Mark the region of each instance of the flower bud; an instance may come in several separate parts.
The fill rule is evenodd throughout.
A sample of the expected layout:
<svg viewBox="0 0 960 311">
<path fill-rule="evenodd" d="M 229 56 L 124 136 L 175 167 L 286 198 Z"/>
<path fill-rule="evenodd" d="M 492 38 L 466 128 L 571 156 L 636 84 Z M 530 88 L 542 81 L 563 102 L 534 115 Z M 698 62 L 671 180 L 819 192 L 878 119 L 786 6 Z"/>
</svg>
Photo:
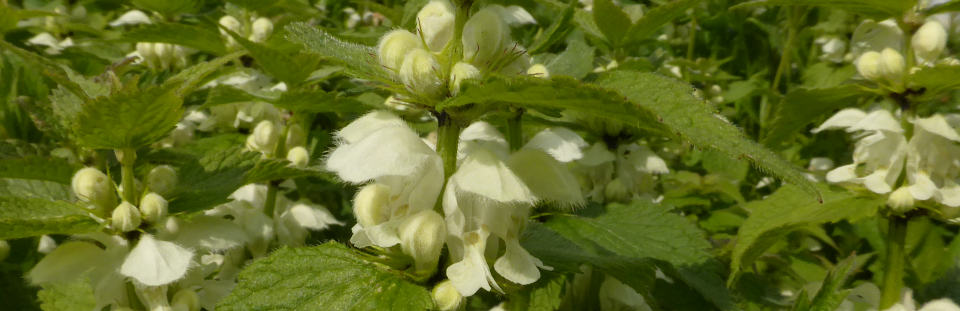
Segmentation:
<svg viewBox="0 0 960 311">
<path fill-rule="evenodd" d="M 388 186 L 374 183 L 365 186 L 356 193 L 354 200 L 354 214 L 358 223 L 365 227 L 373 226 L 387 221 L 389 214 L 387 210 L 389 202 L 390 191 Z"/>
<path fill-rule="evenodd" d="M 5 240 L 0 240 L 0 262 L 4 261 L 8 256 L 9 256 L 11 247 L 10 247 L 9 243 Z"/>
<path fill-rule="evenodd" d="M 498 56 L 504 54 L 503 48 L 510 40 L 509 28 L 500 17 L 495 9 L 489 8 L 484 8 L 477 12 L 465 23 L 462 36 L 463 52 L 464 59 L 480 67 L 488 67 L 495 61 Z"/>
<path fill-rule="evenodd" d="M 273 122 L 267 120 L 263 120 L 255 127 L 252 134 L 247 138 L 247 147 L 252 150 L 260 152 L 267 155 L 272 155 L 279 139 L 279 134 Z"/>
<path fill-rule="evenodd" d="M 415 35 L 409 31 L 400 29 L 389 32 L 382 36 L 378 44 L 378 56 L 381 65 L 395 71 L 399 70 L 407 54 L 416 49 L 420 49 L 422 45 L 420 39 Z"/>
<path fill-rule="evenodd" d="M 242 26 L 239 20 L 230 15 L 226 15 L 222 17 L 218 20 L 219 25 L 231 31 L 238 33 L 241 31 Z M 229 34 L 222 29 L 220 29 L 221 34 L 226 36 Z"/>
<path fill-rule="evenodd" d="M 255 20 L 252 26 L 252 32 L 250 36 L 249 35 L 249 40 L 255 42 L 264 42 L 272 34 L 274 25 L 270 19 L 262 17 Z"/>
<path fill-rule="evenodd" d="M 462 62 L 458 62 L 452 67 L 451 71 L 450 82 L 450 88 L 451 94 L 456 95 L 458 94 L 462 83 L 464 80 L 479 78 L 481 73 L 476 67 L 468 63 Z"/>
<path fill-rule="evenodd" d="M 102 209 L 106 209 L 112 207 L 116 204 L 116 194 L 111 180 L 104 174 L 95 168 L 87 167 L 77 171 L 73 177 L 71 183 L 72 189 L 78 198 L 86 202 L 91 203 Z"/>
<path fill-rule="evenodd" d="M 286 157 L 288 161 L 290 161 L 292 166 L 297 167 L 306 167 L 309 162 L 309 153 L 304 147 L 298 146 L 290 149 L 287 153 Z"/>
<path fill-rule="evenodd" d="M 171 195 L 178 183 L 178 177 L 174 168 L 168 165 L 159 165 L 150 170 L 145 179 L 147 187 L 150 191 L 155 192 L 161 195 Z"/>
<path fill-rule="evenodd" d="M 873 81 L 877 81 L 881 78 L 880 65 L 880 61 L 881 57 L 880 53 L 873 51 L 869 51 L 862 54 L 857 60 L 856 67 L 860 75 L 869 80 Z"/>
<path fill-rule="evenodd" d="M 142 59 L 142 62 L 148 66 L 153 67 L 157 66 L 159 64 L 159 60 L 155 51 L 153 43 L 145 42 L 138 42 L 136 45 L 136 50 Z"/>
<path fill-rule="evenodd" d="M 58 247 L 56 242 L 53 238 L 48 235 L 42 235 L 38 241 L 37 252 L 44 254 L 48 254 L 54 251 Z"/>
<path fill-rule="evenodd" d="M 899 52 L 891 48 L 885 48 L 880 54 L 880 65 L 879 67 L 881 75 L 890 82 L 898 85 L 902 83 L 902 79 L 904 74 L 904 70 L 906 66 L 904 58 Z"/>
<path fill-rule="evenodd" d="M 440 77 L 441 71 L 441 67 L 431 52 L 421 49 L 415 49 L 406 55 L 400 69 L 399 74 L 401 82 L 411 91 L 426 97 L 434 97 L 438 95 L 442 89 L 442 82 Z"/>
<path fill-rule="evenodd" d="M 894 211 L 898 213 L 903 213 L 913 209 L 914 205 L 914 198 L 910 191 L 908 186 L 903 186 L 890 193 L 887 201 L 887 205 Z"/>
<path fill-rule="evenodd" d="M 534 77 L 545 78 L 549 78 L 549 73 L 547 68 L 542 64 L 534 64 L 527 70 L 527 74 L 532 76 Z"/>
<path fill-rule="evenodd" d="M 169 68 L 172 62 L 175 58 L 174 51 L 174 46 L 170 44 L 164 43 L 155 43 L 154 48 L 156 56 L 159 61 L 159 65 L 161 69 Z"/>
<path fill-rule="evenodd" d="M 200 309 L 199 297 L 195 291 L 187 288 L 184 288 L 175 293 L 170 303 L 173 310 L 178 311 L 199 311 Z"/>
<path fill-rule="evenodd" d="M 111 221 L 113 228 L 122 232 L 128 232 L 137 229 L 141 223 L 141 215 L 137 208 L 128 202 L 124 201 L 113 210 Z"/>
<path fill-rule="evenodd" d="M 401 247 L 404 253 L 414 258 L 417 271 L 433 272 L 436 268 L 443 245 L 446 234 L 444 220 L 442 216 L 433 210 L 424 210 L 406 218 L 399 228 L 399 234 L 401 242 Z"/>
<path fill-rule="evenodd" d="M 168 202 L 161 196 L 152 192 L 147 194 L 142 198 L 139 206 L 143 219 L 144 220 L 151 223 L 157 223 L 167 215 L 168 211 Z"/>
<path fill-rule="evenodd" d="M 438 310 L 443 311 L 450 311 L 458 309 L 463 300 L 463 296 L 457 291 L 450 280 L 444 280 L 435 286 L 432 291 L 432 297 Z"/>
<path fill-rule="evenodd" d="M 418 29 L 424 41 L 429 49 L 434 52 L 441 52 L 453 36 L 455 13 L 453 6 L 446 0 L 432 0 L 419 11 L 417 15 L 417 19 Z"/>
<path fill-rule="evenodd" d="M 936 60 L 944 49 L 947 41 L 947 33 L 943 26 L 938 21 L 929 21 L 919 28 L 912 38 L 911 44 L 917 59 L 920 63 L 928 62 L 932 62 Z"/>
<path fill-rule="evenodd" d="M 604 191 L 605 198 L 609 201 L 620 202 L 629 200 L 631 196 L 629 189 L 623 183 L 620 178 L 615 178 L 608 183 L 605 188 Z"/>
<path fill-rule="evenodd" d="M 287 130 L 287 134 L 285 142 L 285 147 L 289 149 L 294 147 L 306 145 L 306 135 L 303 128 L 298 124 L 295 123 L 288 126 Z"/>
</svg>

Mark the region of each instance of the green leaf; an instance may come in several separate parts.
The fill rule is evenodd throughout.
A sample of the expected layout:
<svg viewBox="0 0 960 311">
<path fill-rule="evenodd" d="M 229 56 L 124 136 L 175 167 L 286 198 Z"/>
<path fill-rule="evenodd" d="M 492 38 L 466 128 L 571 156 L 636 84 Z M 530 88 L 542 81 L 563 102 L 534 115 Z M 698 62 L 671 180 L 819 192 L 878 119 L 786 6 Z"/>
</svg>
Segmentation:
<svg viewBox="0 0 960 311">
<path fill-rule="evenodd" d="M 142 9 L 154 11 L 166 16 L 171 17 L 176 14 L 192 12 L 201 5 L 195 0 L 131 0 L 132 4 Z"/>
<path fill-rule="evenodd" d="M 532 284 L 523 287 L 521 291 L 511 295 L 505 306 L 507 310 L 522 311 L 551 311 L 559 309 L 564 297 L 564 290 L 566 278 L 563 274 L 544 273 L 538 281 Z"/>
<path fill-rule="evenodd" d="M 960 1 L 954 0 L 955 1 L 950 1 L 936 6 L 930 7 L 922 12 L 927 15 L 932 15 L 945 12 L 949 12 L 960 11 Z"/>
<path fill-rule="evenodd" d="M 552 76 L 561 75 L 566 75 L 579 80 L 583 78 L 593 70 L 594 66 L 594 56 L 595 48 L 587 44 L 581 35 L 576 37 L 572 36 L 567 42 L 567 48 L 555 58 L 554 58 L 545 65 Z"/>
<path fill-rule="evenodd" d="M 397 273 L 365 261 L 352 249 L 334 242 L 329 242 L 320 246 L 301 248 L 282 248 L 249 265 L 239 274 L 238 283 L 230 295 L 218 304 L 217 310 L 315 310 L 319 307 L 325 310 L 423 310 L 434 307 L 429 290 L 407 281 Z"/>
<path fill-rule="evenodd" d="M 835 311 L 847 296 L 850 290 L 844 290 L 843 287 L 855 266 L 857 256 L 854 254 L 840 262 L 830 271 L 817 293 L 810 304 L 809 311 Z"/>
<path fill-rule="evenodd" d="M 733 284 L 741 269 L 749 267 L 767 248 L 793 230 L 806 226 L 837 222 L 843 220 L 854 221 L 875 215 L 886 198 L 879 196 L 861 196 L 846 190 L 835 190 L 821 185 L 820 190 L 824 195 L 822 203 L 794 186 L 784 186 L 771 195 L 762 200 L 750 202 L 744 208 L 752 212 L 739 230 L 731 257 L 731 274 L 728 284 Z"/>
<path fill-rule="evenodd" d="M 297 112 L 317 113 L 334 112 L 353 112 L 360 113 L 370 109 L 371 107 L 367 106 L 356 100 L 318 89 L 310 90 L 298 89 L 282 93 L 280 97 L 272 102 L 276 107 L 286 109 Z"/>
<path fill-rule="evenodd" d="M 375 50 L 371 47 L 354 43 L 344 42 L 328 33 L 306 23 L 299 22 L 288 25 L 285 29 L 289 32 L 288 39 L 293 42 L 303 45 L 308 51 L 316 54 L 332 62 L 343 65 L 348 73 L 359 78 L 375 81 L 388 82 L 392 73 L 379 64 Z"/>
<path fill-rule="evenodd" d="M 771 127 L 763 139 L 763 143 L 768 146 L 780 145 L 812 122 L 827 114 L 831 113 L 838 109 L 851 106 L 857 103 L 857 99 L 866 94 L 856 85 L 849 84 L 836 87 L 816 89 L 798 88 L 790 91 L 774 113 L 774 117 Z"/>
<path fill-rule="evenodd" d="M 223 67 L 227 63 L 243 55 L 243 53 L 238 51 L 209 61 L 196 64 L 181 71 L 164 81 L 161 88 L 165 89 L 176 88 L 179 95 L 184 96 L 197 88 L 207 76 Z"/>
<path fill-rule="evenodd" d="M 86 311 L 93 310 L 96 306 L 96 299 L 88 278 L 79 278 L 69 282 L 53 283 L 44 284 L 42 289 L 37 293 L 37 297 L 40 302 L 41 309 L 45 311 Z"/>
<path fill-rule="evenodd" d="M 923 93 L 914 100 L 919 101 L 929 100 L 939 96 L 943 96 L 945 92 L 960 89 L 960 67 L 956 66 L 941 65 L 933 67 L 923 67 L 922 65 L 920 70 L 910 74 L 908 81 L 910 89 L 925 89 Z"/>
<path fill-rule="evenodd" d="M 51 181 L 31 179 L 5 178 L 0 178 L 0 197 L 36 198 L 57 201 L 55 200 L 69 201 L 73 200 L 74 196 L 70 185 Z"/>
<path fill-rule="evenodd" d="M 900 18 L 907 11 L 914 7 L 918 1 L 915 0 L 754 0 L 736 5 L 730 8 L 734 9 L 758 6 L 775 5 L 791 5 L 818 6 L 841 9 L 879 19 L 884 19 L 889 17 Z"/>
<path fill-rule="evenodd" d="M 795 185 L 819 197 L 817 190 L 797 167 L 755 142 L 748 139 L 732 124 L 720 119 L 704 101 L 694 97 L 692 87 L 685 83 L 653 73 L 645 73 L 626 71 L 615 71 L 602 77 L 597 84 L 618 92 L 640 110 L 645 109 L 657 115 L 668 128 L 685 140 L 700 148 L 709 148 L 720 152 L 731 158 L 746 158 L 762 170 Z"/>
<path fill-rule="evenodd" d="M 627 33 L 627 39 L 628 43 L 646 39 L 652 36 L 664 25 L 685 14 L 688 9 L 701 2 L 697 0 L 677 0 L 655 7 L 647 12 L 634 24 L 630 27 Z"/>
<path fill-rule="evenodd" d="M 196 49 L 202 51 L 209 52 L 218 55 L 226 53 L 226 48 L 219 33 L 213 29 L 198 26 L 175 23 L 158 23 L 147 25 L 131 30 L 123 35 L 124 40 L 132 42 L 157 42 L 173 44 Z"/>
<path fill-rule="evenodd" d="M 593 17 L 594 21 L 611 46 L 619 46 L 625 35 L 632 26 L 632 22 L 627 14 L 610 0 L 595 0 L 593 6 Z"/>
<path fill-rule="evenodd" d="M 295 52 L 286 52 L 261 43 L 253 42 L 231 31 L 227 31 L 239 44 L 243 46 L 265 71 L 270 75 L 286 83 L 291 87 L 296 85 L 305 80 L 318 66 L 320 59 L 310 54 Z"/>
<path fill-rule="evenodd" d="M 206 100 L 202 106 L 202 108 L 207 108 L 220 105 L 239 102 L 258 101 L 270 101 L 270 98 L 263 98 L 240 89 L 233 86 L 225 85 L 217 85 L 209 90 Z"/>
<path fill-rule="evenodd" d="M 95 149 L 108 149 L 137 148 L 151 144 L 165 137 L 176 125 L 182 115 L 181 98 L 175 91 L 153 86 L 146 89 L 139 89 L 135 83 L 128 83 L 125 87 L 108 97 L 96 97 L 91 104 L 83 105 L 76 116 L 61 116 L 69 119 L 77 139 L 84 146 Z"/>
<path fill-rule="evenodd" d="M 50 181 L 65 184 L 70 184 L 73 174 L 78 168 L 64 159 L 60 158 L 36 156 L 27 156 L 20 158 L 4 158 L 0 159 L 0 178 L 6 178 L 29 179 Z"/>
<path fill-rule="evenodd" d="M 7 197 L 0 197 L 0 239 L 10 239 L 50 234 L 59 234 L 82 233 L 93 231 L 99 228 L 99 224 L 87 214 L 90 213 L 83 208 L 67 202 L 33 198 Z"/>
<path fill-rule="evenodd" d="M 578 2 L 576 1 L 570 1 L 570 4 L 565 8 L 548 28 L 536 38 L 534 42 L 528 50 L 528 54 L 533 55 L 544 52 L 555 43 L 563 38 L 565 33 L 569 30 L 571 21 L 574 15 L 575 9 Z"/>
<path fill-rule="evenodd" d="M 246 172 L 255 166 L 260 156 L 258 153 L 246 152 L 236 146 L 226 149 L 211 151 L 199 158 L 195 158 L 181 166 L 179 173 L 179 182 L 170 200 L 169 209 L 171 213 L 180 212 L 190 212 L 202 210 L 220 204 L 228 202 L 227 197 L 237 189 L 246 184 Z"/>
</svg>

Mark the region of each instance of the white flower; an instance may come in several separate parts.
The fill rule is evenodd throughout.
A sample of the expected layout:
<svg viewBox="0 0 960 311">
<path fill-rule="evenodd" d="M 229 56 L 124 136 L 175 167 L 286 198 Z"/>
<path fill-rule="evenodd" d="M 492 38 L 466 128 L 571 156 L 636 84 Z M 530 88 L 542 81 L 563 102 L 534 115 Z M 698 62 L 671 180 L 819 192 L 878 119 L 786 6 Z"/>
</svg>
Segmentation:
<svg viewBox="0 0 960 311">
<path fill-rule="evenodd" d="M 821 52 L 820 59 L 836 63 L 842 63 L 844 60 L 844 56 L 846 52 L 846 41 L 840 37 L 834 36 L 824 36 L 816 39 L 814 42 L 821 45 Z"/>
<path fill-rule="evenodd" d="M 442 249 L 446 235 L 445 225 L 443 217 L 433 210 L 424 210 L 405 218 L 398 228 L 401 248 L 404 253 L 412 257 L 415 261 L 416 271 L 433 272 L 436 268 Z"/>
<path fill-rule="evenodd" d="M 145 221 L 152 223 L 157 223 L 165 217 L 166 217 L 168 210 L 168 202 L 161 196 L 155 193 L 150 192 L 141 199 L 140 206 L 141 215 Z"/>
<path fill-rule="evenodd" d="M 309 234 L 309 230 L 318 231 L 327 229 L 330 225 L 343 225 L 343 223 L 337 220 L 325 207 L 307 202 L 303 201 L 294 203 L 286 208 L 279 216 L 275 223 L 277 238 L 281 244 L 291 246 L 302 246 Z"/>
<path fill-rule="evenodd" d="M 447 44 L 453 37 L 455 13 L 454 7 L 446 0 L 432 0 L 420 10 L 417 15 L 417 28 L 429 50 L 436 52 L 442 51 Z"/>
<path fill-rule="evenodd" d="M 179 228 L 175 234 L 171 236 L 164 236 L 179 245 L 189 249 L 212 251 L 216 252 L 240 247 L 248 242 L 249 237 L 240 226 L 228 220 L 221 218 L 220 217 L 202 216 L 195 216 L 188 221 L 182 224 L 178 224 Z"/>
<path fill-rule="evenodd" d="M 174 311 L 200 311 L 200 301 L 199 297 L 195 291 L 191 289 L 187 288 L 183 288 L 176 292 L 173 296 L 170 303 Z"/>
<path fill-rule="evenodd" d="M 141 11 L 137 10 L 131 10 L 126 12 L 116 19 L 110 22 L 109 25 L 112 27 L 124 26 L 129 25 L 148 24 L 152 23 L 150 18 L 146 14 Z"/>
<path fill-rule="evenodd" d="M 458 62 L 451 68 L 450 79 L 450 90 L 452 95 L 456 95 L 460 92 L 461 85 L 465 80 L 478 78 L 481 76 L 481 72 L 474 66 L 468 63 L 462 62 Z"/>
<path fill-rule="evenodd" d="M 182 278 L 186 273 L 190 265 L 193 256 L 193 252 L 174 243 L 154 239 L 150 234 L 143 234 L 135 247 L 130 251 L 120 269 L 120 273 L 133 279 L 142 284 L 150 286 L 159 286 L 169 284 Z"/>
<path fill-rule="evenodd" d="M 111 222 L 113 228 L 122 232 L 128 232 L 137 229 L 141 223 L 141 215 L 137 207 L 125 201 L 121 203 L 112 211 Z"/>
<path fill-rule="evenodd" d="M 305 148 L 300 146 L 296 146 L 288 150 L 286 158 L 290 161 L 292 166 L 297 167 L 306 167 L 310 161 L 310 157 L 308 152 Z"/>
<path fill-rule="evenodd" d="M 265 155 L 273 155 L 280 138 L 280 134 L 272 121 L 267 120 L 263 120 L 255 127 L 251 135 L 247 138 L 246 145 L 248 149 L 259 152 Z"/>
<path fill-rule="evenodd" d="M 602 311 L 625 310 L 651 310 L 651 308 L 646 302 L 644 298 L 632 288 L 613 277 L 609 275 L 605 275 L 604 280 L 601 284 L 598 294 Z"/>
<path fill-rule="evenodd" d="M 115 207 L 116 203 L 116 191 L 109 177 L 97 169 L 92 167 L 86 167 L 77 171 L 72 178 L 71 182 L 71 186 L 74 193 L 80 200 L 93 204 L 99 209 L 109 209 Z"/>
<path fill-rule="evenodd" d="M 511 26 L 517 26 L 537 23 L 533 16 L 527 11 L 523 8 L 516 5 L 512 5 L 505 7 L 498 5 L 491 5 L 494 9 L 498 10 L 501 16 L 506 23 Z"/>
<path fill-rule="evenodd" d="M 401 81 L 406 87 L 410 91 L 421 96 L 430 98 L 438 96 L 443 89 L 443 81 L 442 68 L 432 53 L 423 49 L 414 49 L 406 54 L 400 67 L 399 76 Z"/>
<path fill-rule="evenodd" d="M 148 189 L 161 195 L 171 195 L 178 182 L 178 177 L 175 169 L 168 165 L 159 165 L 150 170 L 145 178 L 145 182 Z"/>
<path fill-rule="evenodd" d="M 432 297 L 438 309 L 442 311 L 452 311 L 458 309 L 463 300 L 463 296 L 459 293 L 450 280 L 444 280 L 437 284 L 431 291 Z"/>
<path fill-rule="evenodd" d="M 37 249 L 38 252 L 44 254 L 49 254 L 57 248 L 57 242 L 53 238 L 48 235 L 42 235 L 39 239 Z"/>
<path fill-rule="evenodd" d="M 67 38 L 63 40 L 59 40 L 48 32 L 44 32 L 34 36 L 27 40 L 27 44 L 28 43 L 32 45 L 47 46 L 47 49 L 43 51 L 48 54 L 55 55 L 60 54 L 63 49 L 70 47 L 74 45 L 72 38 Z"/>
<path fill-rule="evenodd" d="M 248 40 L 255 42 L 264 42 L 272 34 L 274 25 L 270 19 L 264 17 L 260 17 L 255 20 L 252 25 L 252 30 Z"/>
<path fill-rule="evenodd" d="M 398 72 L 406 56 L 410 51 L 423 47 L 420 40 L 421 39 L 414 34 L 406 30 L 398 29 L 387 33 L 380 38 L 377 48 L 380 64 L 387 68 Z"/>
<path fill-rule="evenodd" d="M 504 48 L 510 43 L 510 30 L 508 26 L 501 17 L 498 9 L 492 6 L 488 6 L 474 13 L 464 25 L 462 40 L 464 59 L 480 68 L 490 68 L 501 57 L 505 55 Z"/>
<path fill-rule="evenodd" d="M 947 33 L 944 27 L 940 22 L 931 20 L 927 22 L 916 31 L 911 40 L 911 44 L 918 62 L 923 63 L 933 63 L 940 55 L 946 45 L 947 37 Z"/>
</svg>

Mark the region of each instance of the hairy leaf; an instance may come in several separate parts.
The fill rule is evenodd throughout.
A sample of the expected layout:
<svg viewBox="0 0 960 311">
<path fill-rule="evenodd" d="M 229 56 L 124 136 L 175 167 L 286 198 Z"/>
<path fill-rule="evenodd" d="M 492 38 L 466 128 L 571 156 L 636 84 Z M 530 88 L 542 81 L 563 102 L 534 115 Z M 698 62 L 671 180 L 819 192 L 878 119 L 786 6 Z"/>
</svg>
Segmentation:
<svg viewBox="0 0 960 311">
<path fill-rule="evenodd" d="M 73 119 L 72 124 L 76 136 L 80 143 L 87 147 L 97 149 L 109 149 L 138 148 L 160 140 L 166 136 L 175 126 L 182 114 L 181 99 L 175 91 L 157 87 L 150 87 L 146 89 L 139 89 L 134 83 L 127 86 L 108 97 L 98 97 L 90 104 L 84 105 L 76 116 L 63 116 Z"/>
<path fill-rule="evenodd" d="M 209 52 L 217 55 L 226 53 L 226 48 L 219 33 L 214 29 L 191 25 L 176 23 L 159 23 L 146 25 L 123 34 L 123 39 L 132 42 L 157 42 L 173 44 L 196 49 L 202 51 Z"/>
<path fill-rule="evenodd" d="M 80 207 L 70 203 L 36 198 L 0 197 L 0 239 L 10 239 L 58 233 L 58 234 L 81 233 L 95 231 L 100 225 L 89 216 L 87 211 Z"/>
<path fill-rule="evenodd" d="M 730 9 L 748 7 L 770 5 L 791 5 L 820 6 L 841 9 L 881 19 L 892 17 L 899 18 L 908 10 L 916 5 L 917 0 L 756 0 L 738 4 Z"/>
<path fill-rule="evenodd" d="M 392 74 L 378 63 L 376 51 L 371 47 L 342 41 L 328 33 L 306 23 L 292 23 L 285 28 L 289 32 L 288 39 L 305 47 L 310 52 L 315 53 L 328 60 L 343 65 L 349 73 L 357 77 L 374 81 L 385 81 Z"/>
<path fill-rule="evenodd" d="M 37 297 L 40 302 L 41 309 L 45 311 L 86 311 L 93 310 L 96 306 L 96 300 L 90 282 L 87 278 L 79 278 L 68 282 L 54 283 L 44 284 L 42 289 L 37 293 Z"/>
<path fill-rule="evenodd" d="M 425 310 L 433 307 L 432 299 L 427 289 L 409 282 L 398 274 L 363 260 L 355 251 L 334 241 L 319 246 L 303 248 L 282 248 L 251 264 L 240 273 L 238 284 L 231 294 L 218 304 L 217 310 L 244 310 L 259 309 L 282 310 L 314 310 L 321 306 L 325 310 Z"/>
<path fill-rule="evenodd" d="M 782 143 L 801 130 L 807 125 L 821 117 L 838 109 L 856 104 L 858 98 L 865 94 L 860 87 L 851 84 L 831 88 L 813 89 L 799 88 L 790 91 L 774 113 L 772 125 L 763 140 L 764 144 L 770 146 Z"/>
<path fill-rule="evenodd" d="M 615 46 L 619 46 L 625 35 L 632 26 L 632 22 L 625 12 L 610 0 L 595 0 L 593 6 L 593 17 L 594 21 L 602 32 L 610 45 Z"/>
</svg>

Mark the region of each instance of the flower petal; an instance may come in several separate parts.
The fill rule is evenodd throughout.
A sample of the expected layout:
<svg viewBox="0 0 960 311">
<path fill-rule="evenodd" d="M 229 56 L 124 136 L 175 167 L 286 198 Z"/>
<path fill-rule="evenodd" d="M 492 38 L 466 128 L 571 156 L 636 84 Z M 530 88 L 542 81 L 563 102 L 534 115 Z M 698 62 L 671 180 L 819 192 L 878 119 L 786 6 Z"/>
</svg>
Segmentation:
<svg viewBox="0 0 960 311">
<path fill-rule="evenodd" d="M 148 286 L 159 286 L 168 284 L 178 280 L 186 274 L 192 259 L 193 252 L 174 243 L 154 239 L 150 234 L 143 234 L 138 243 L 129 254 L 120 268 L 120 273 Z"/>
<path fill-rule="evenodd" d="M 583 196 L 580 189 L 580 185 L 575 176 L 562 164 L 542 151 L 534 149 L 523 149 L 514 153 L 507 162 L 510 168 L 538 198 L 559 203 L 565 205 L 579 205 L 583 203 Z"/>
<path fill-rule="evenodd" d="M 834 129 L 848 128 L 856 124 L 866 116 L 865 112 L 859 109 L 852 108 L 848 108 L 839 111 L 818 127 L 810 131 L 813 133 L 818 133 L 823 130 Z"/>
<path fill-rule="evenodd" d="M 539 132 L 524 145 L 523 149 L 538 149 L 546 152 L 558 161 L 566 163 L 583 158 L 583 153 L 581 149 L 589 145 L 578 134 L 566 128 L 559 127 L 545 129 Z"/>
</svg>

